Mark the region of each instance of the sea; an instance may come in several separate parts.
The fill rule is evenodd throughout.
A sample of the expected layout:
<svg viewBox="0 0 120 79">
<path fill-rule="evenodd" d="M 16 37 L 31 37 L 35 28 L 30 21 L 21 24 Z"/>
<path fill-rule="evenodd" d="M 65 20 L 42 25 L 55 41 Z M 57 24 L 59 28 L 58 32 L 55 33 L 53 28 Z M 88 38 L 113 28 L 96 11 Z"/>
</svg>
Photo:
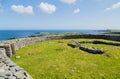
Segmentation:
<svg viewBox="0 0 120 79">
<path fill-rule="evenodd" d="M 0 41 L 5 40 L 6 40 L 14 38 L 22 38 L 30 36 L 35 35 L 39 32 L 45 32 L 56 33 L 69 32 L 79 32 L 83 34 L 101 34 L 106 32 L 108 30 L 0 30 Z"/>
</svg>

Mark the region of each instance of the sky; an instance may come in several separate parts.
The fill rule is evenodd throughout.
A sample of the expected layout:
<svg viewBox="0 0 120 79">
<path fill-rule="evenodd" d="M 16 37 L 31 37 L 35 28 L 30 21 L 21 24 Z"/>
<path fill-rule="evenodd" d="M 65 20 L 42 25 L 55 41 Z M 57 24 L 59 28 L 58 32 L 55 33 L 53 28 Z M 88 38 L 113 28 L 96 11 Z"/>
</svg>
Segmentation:
<svg viewBox="0 0 120 79">
<path fill-rule="evenodd" d="M 49 30 L 58 29 L 56 30 L 68 29 L 72 30 L 72 29 L 76 30 L 83 29 L 92 29 L 96 30 L 111 29 L 120 29 L 120 0 L 0 0 L 0 30 L 40 30 L 44 29 Z"/>
</svg>

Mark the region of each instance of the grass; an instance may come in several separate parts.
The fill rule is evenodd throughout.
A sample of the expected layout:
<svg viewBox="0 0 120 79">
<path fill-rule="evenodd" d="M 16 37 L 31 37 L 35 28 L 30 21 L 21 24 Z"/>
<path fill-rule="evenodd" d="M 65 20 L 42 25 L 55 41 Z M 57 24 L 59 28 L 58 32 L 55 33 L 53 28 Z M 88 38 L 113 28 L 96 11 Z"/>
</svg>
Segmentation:
<svg viewBox="0 0 120 79">
<path fill-rule="evenodd" d="M 101 48 L 102 48 L 108 53 L 106 53 L 102 55 L 96 54 L 91 54 L 83 51 L 78 48 L 72 48 L 68 46 L 66 44 L 72 40 L 90 40 L 88 39 L 70 39 L 64 40 L 64 39 L 62 40 L 55 40 L 47 41 L 42 43 L 34 44 L 27 46 L 16 51 L 16 55 L 14 55 L 11 59 L 17 64 L 25 69 L 33 78 L 34 79 L 120 79 L 120 46 L 116 46 L 97 44 L 98 45 L 90 44 L 82 44 L 86 46 L 91 46 Z M 16 56 L 20 56 L 20 58 L 16 60 Z"/>
</svg>

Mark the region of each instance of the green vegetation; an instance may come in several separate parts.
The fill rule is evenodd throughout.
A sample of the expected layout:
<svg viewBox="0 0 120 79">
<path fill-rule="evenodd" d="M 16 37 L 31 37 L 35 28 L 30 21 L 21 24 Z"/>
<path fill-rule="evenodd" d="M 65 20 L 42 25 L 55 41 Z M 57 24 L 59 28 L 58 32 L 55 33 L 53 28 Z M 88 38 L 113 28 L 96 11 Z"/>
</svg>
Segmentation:
<svg viewBox="0 0 120 79">
<path fill-rule="evenodd" d="M 63 32 L 58 34 L 63 35 L 71 35 L 74 34 L 72 35 L 77 34 L 82 34 L 79 32 Z"/>
<path fill-rule="evenodd" d="M 82 34 L 79 32 L 57 32 L 59 33 L 51 32 L 38 32 L 34 34 L 37 34 L 38 36 L 41 35 L 45 36 L 54 35 L 67 35 L 78 34 Z"/>
<path fill-rule="evenodd" d="M 7 40 L 18 39 L 16 37 L 12 37 L 14 38 L 10 38 Z"/>
<path fill-rule="evenodd" d="M 33 44 L 20 49 L 16 52 L 16 55 L 14 55 L 11 59 L 20 66 L 24 68 L 34 79 L 120 79 L 120 46 L 115 46 L 99 44 L 82 44 L 86 46 L 91 46 L 99 48 L 103 48 L 103 49 L 106 53 L 101 55 L 97 54 L 92 54 L 79 50 L 79 48 L 72 48 L 68 46 L 67 47 L 67 43 L 73 40 L 81 40 L 79 41 L 86 40 L 92 40 L 90 39 L 70 39 L 64 40 L 54 40 L 48 41 L 41 43 L 37 44 Z M 20 56 L 20 58 L 15 58 L 17 57 L 15 56 Z"/>
<path fill-rule="evenodd" d="M 110 31 L 105 33 L 106 34 L 120 34 L 120 30 L 108 30 Z"/>
<path fill-rule="evenodd" d="M 107 32 L 109 33 L 104 33 L 107 34 L 120 34 L 120 32 Z"/>
</svg>

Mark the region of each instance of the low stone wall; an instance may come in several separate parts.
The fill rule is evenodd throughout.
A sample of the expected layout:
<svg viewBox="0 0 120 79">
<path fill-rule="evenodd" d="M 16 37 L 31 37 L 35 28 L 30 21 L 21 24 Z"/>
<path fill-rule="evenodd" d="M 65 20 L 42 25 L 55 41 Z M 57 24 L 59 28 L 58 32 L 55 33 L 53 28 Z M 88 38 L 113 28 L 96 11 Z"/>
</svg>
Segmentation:
<svg viewBox="0 0 120 79">
<path fill-rule="evenodd" d="M 80 46 L 79 48 L 84 51 L 89 52 L 87 53 L 98 54 L 103 54 L 105 52 L 101 49 L 92 47 L 84 46 Z"/>
<path fill-rule="evenodd" d="M 108 42 L 95 40 L 94 39 L 93 44 L 103 44 L 116 46 L 120 46 L 120 43 L 114 42 Z"/>
<path fill-rule="evenodd" d="M 64 35 L 50 36 L 35 37 L 33 37 L 23 38 L 10 40 L 2 41 L 1 40 L 0 45 L 3 44 L 3 45 L 6 44 L 10 44 L 11 50 L 13 51 L 10 51 L 14 54 L 17 49 L 18 51 L 18 49 L 28 45 L 42 42 L 47 40 L 58 39 L 65 39 L 80 38 L 91 38 L 100 39 L 104 39 L 111 40 L 120 41 L 120 35 L 104 35 L 106 34 L 101 35 L 87 34 L 80 35 L 82 34 L 78 35 L 79 34 L 75 35 Z"/>
<path fill-rule="evenodd" d="M 9 57 L 13 56 L 11 55 L 16 53 L 14 52 L 19 49 L 28 45 L 38 43 L 49 40 L 58 39 L 68 39 L 83 38 L 91 38 L 100 39 L 104 39 L 111 40 L 120 41 L 120 35 L 98 35 L 90 34 L 86 34 L 80 35 L 82 34 L 78 35 L 79 34 L 75 35 L 64 35 L 50 36 L 35 37 L 33 37 L 23 38 L 10 40 L 0 41 L 0 48 L 1 48 L 5 49 L 4 53 Z M 5 57 L 6 58 L 1 58 L 1 60 L 10 61 L 11 63 L 10 59 Z M 14 78 L 9 77 L 9 78 L 6 79 L 16 79 L 18 78 Z M 5 63 L 0 63 L 0 65 L 5 64 L 3 65 L 8 65 Z M 23 79 L 25 78 L 21 78 L 19 79 Z M 2 56 L 1 53 L 0 56 Z M 30 79 L 32 78 L 27 78 Z M 0 79 L 2 79 L 1 77 Z"/>
<path fill-rule="evenodd" d="M 47 40 L 60 39 L 66 39 L 81 38 L 91 38 L 100 39 L 104 39 L 111 40 L 120 41 L 120 35 L 104 35 L 106 34 L 102 35 L 98 35 L 90 34 L 86 34 L 80 35 L 82 34 L 78 35 L 79 34 L 75 35 L 63 35 L 49 36 L 34 37 L 23 38 L 10 40 L 2 41 L 0 41 L 0 44 L 11 44 L 11 46 L 14 53 L 16 49 L 17 51 L 18 49 L 28 45 L 42 42 Z"/>
<path fill-rule="evenodd" d="M 47 40 L 58 39 L 60 39 L 64 37 L 62 36 L 50 36 L 46 37 L 48 36 L 45 36 L 41 37 L 34 37 L 22 38 L 9 40 L 2 41 L 1 40 L 0 45 L 11 44 L 13 50 L 18 50 L 18 49 L 26 46 L 32 44 L 43 42 Z"/>
<path fill-rule="evenodd" d="M 68 43 L 68 46 L 71 46 L 73 48 L 79 47 L 80 49 L 89 53 L 96 54 L 103 54 L 105 52 L 101 49 L 92 47 L 84 46 L 82 46 L 80 42 L 76 41 L 71 41 L 73 42 Z M 85 41 L 81 42 L 84 43 L 85 43 Z M 89 40 L 88 42 L 90 42 Z"/>
<path fill-rule="evenodd" d="M 0 48 L 0 79 L 32 79 L 32 77 L 24 70 L 18 66 L 7 57 L 5 53 L 5 49 L 4 48 Z"/>
<path fill-rule="evenodd" d="M 79 42 L 75 41 L 68 43 L 68 46 L 71 46 L 73 48 L 80 47 L 81 46 Z"/>
<path fill-rule="evenodd" d="M 79 35 L 67 35 L 63 37 L 67 39 L 76 38 L 89 38 L 102 39 L 112 40 L 116 41 L 120 41 L 120 34 L 114 35 L 116 34 L 112 35 L 114 34 L 83 34 Z"/>
<path fill-rule="evenodd" d="M 61 37 L 57 36 L 52 36 L 48 37 L 38 37 L 24 38 L 10 40 L 2 41 L 0 43 L 0 79 L 32 79 L 32 77 L 24 70 L 12 62 L 8 57 L 11 57 L 14 53 L 15 55 L 15 51 L 23 47 L 28 45 L 42 42 L 48 40 L 57 39 L 61 39 Z"/>
<path fill-rule="evenodd" d="M 80 43 L 86 43 L 99 44 L 111 45 L 116 46 L 120 46 L 120 42 L 111 42 L 98 40 L 89 40 L 87 41 L 77 41 Z"/>
</svg>

